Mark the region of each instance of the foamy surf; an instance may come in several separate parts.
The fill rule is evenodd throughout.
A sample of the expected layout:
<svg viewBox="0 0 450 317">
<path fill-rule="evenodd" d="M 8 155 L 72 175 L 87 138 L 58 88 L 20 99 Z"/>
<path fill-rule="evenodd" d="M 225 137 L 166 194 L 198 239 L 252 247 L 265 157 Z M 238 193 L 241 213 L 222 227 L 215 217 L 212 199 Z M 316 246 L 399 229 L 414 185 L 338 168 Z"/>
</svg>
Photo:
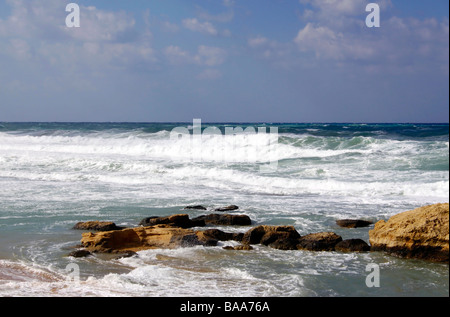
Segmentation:
<svg viewBox="0 0 450 317">
<path fill-rule="evenodd" d="M 278 124 L 277 143 L 270 134 L 225 135 L 225 128 L 239 126 L 231 124 L 217 125 L 221 130 L 223 139 L 204 138 L 198 147 L 191 137 L 197 127 L 190 124 L 22 124 L 2 123 L 0 130 L 0 236 L 0 296 L 7 296 L 348 296 L 448 295 L 448 268 L 438 265 L 410 262 L 374 254 L 354 254 L 287 252 L 258 246 L 251 252 L 225 251 L 222 247 L 145 251 L 132 258 L 114 260 L 91 257 L 84 259 L 67 258 L 67 254 L 80 240 L 80 233 L 70 229 L 78 221 L 97 220 L 113 221 L 122 226 L 135 226 L 144 217 L 188 213 L 193 217 L 214 211 L 217 207 L 235 204 L 257 224 L 293 225 L 301 235 L 324 231 L 336 231 L 344 237 L 368 239 L 368 230 L 347 231 L 336 227 L 336 219 L 359 218 L 375 221 L 424 205 L 449 201 L 448 188 L 449 184 L 448 125 L 390 125 Z M 386 284 L 382 290 L 371 290 L 365 285 L 366 265 L 377 262 L 381 267 Z M 75 285 L 66 269 L 72 263 L 80 268 L 80 279 Z M 171 131 L 180 125 L 187 134 L 179 138 L 171 138 Z M 206 205 L 207 211 L 184 210 L 185 205 Z M 276 161 L 275 169 L 264 174 L 260 167 Z M 246 229 L 227 227 L 221 230 L 238 232 Z M 408 277 L 414 276 L 418 283 L 412 282 Z"/>
</svg>

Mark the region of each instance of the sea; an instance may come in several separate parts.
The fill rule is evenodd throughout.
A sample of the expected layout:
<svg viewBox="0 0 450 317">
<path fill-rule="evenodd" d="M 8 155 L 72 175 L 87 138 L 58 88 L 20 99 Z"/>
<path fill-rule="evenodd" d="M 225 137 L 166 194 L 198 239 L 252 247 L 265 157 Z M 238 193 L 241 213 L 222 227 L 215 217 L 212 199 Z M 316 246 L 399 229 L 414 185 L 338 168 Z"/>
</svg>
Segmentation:
<svg viewBox="0 0 450 317">
<path fill-rule="evenodd" d="M 224 246 L 239 244 L 233 241 L 222 241 L 215 247 L 196 246 L 177 249 L 140 251 L 133 257 L 121 258 L 99 254 L 83 258 L 67 256 L 80 244 L 82 232 L 72 229 L 76 223 L 90 220 L 111 221 L 119 226 L 136 227 L 143 218 L 184 213 L 194 217 L 215 212 L 218 207 L 237 205 L 239 209 L 229 213 L 248 215 L 252 220 L 251 227 L 210 226 L 228 232 L 244 232 L 257 225 L 293 225 L 300 235 L 321 232 L 334 232 L 344 239 L 361 239 L 369 243 L 369 231 L 374 227 L 350 229 L 338 227 L 336 221 L 342 219 L 386 220 L 395 214 L 432 204 L 449 202 L 449 124 L 257 123 L 208 123 L 194 120 L 183 123 L 0 123 L 0 297 L 251 297 L 259 298 L 338 297 L 449 297 L 449 265 L 400 258 L 381 252 L 350 253 L 277 250 L 263 245 L 255 245 L 252 251 L 224 250 Z M 204 205 L 208 210 L 185 210 L 190 205 Z"/>
</svg>

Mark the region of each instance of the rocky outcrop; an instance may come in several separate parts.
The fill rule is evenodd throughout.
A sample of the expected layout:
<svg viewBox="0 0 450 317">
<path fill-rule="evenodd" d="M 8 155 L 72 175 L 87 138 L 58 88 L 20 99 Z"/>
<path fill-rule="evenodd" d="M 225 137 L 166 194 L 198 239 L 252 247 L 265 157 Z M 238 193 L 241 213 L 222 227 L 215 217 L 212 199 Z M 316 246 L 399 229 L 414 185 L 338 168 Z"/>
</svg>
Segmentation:
<svg viewBox="0 0 450 317">
<path fill-rule="evenodd" d="M 385 251 L 406 258 L 415 258 L 447 263 L 449 262 L 449 203 L 445 204 L 438 204 L 419 208 L 396 215 L 390 218 L 387 222 L 383 220 L 376 223 L 374 229 L 368 232 L 372 251 Z"/>
<path fill-rule="evenodd" d="M 346 228 L 358 228 L 367 227 L 373 224 L 373 222 L 368 221 L 364 220 L 354 219 L 345 219 L 341 220 L 337 220 L 336 223 L 338 226 Z"/>
<path fill-rule="evenodd" d="M 209 215 L 205 215 L 194 218 L 191 220 L 198 222 L 203 222 L 208 225 L 221 225 L 246 226 L 251 225 L 252 222 L 250 218 L 246 215 L 241 215 L 219 214 L 211 214 Z"/>
<path fill-rule="evenodd" d="M 316 251 L 334 251 L 337 244 L 342 241 L 342 237 L 332 232 L 322 232 L 320 233 L 316 233 L 307 235 L 301 238 L 298 243 L 297 248 L 301 250 Z"/>
<path fill-rule="evenodd" d="M 115 223 L 111 222 L 90 221 L 86 222 L 80 222 L 76 224 L 73 228 L 75 230 L 96 231 L 108 231 L 121 230 L 125 228 L 121 227 L 117 227 Z"/>
<path fill-rule="evenodd" d="M 293 250 L 297 249 L 297 243 L 301 236 L 300 235 L 293 226 L 272 226 L 262 225 L 251 229 L 244 234 L 241 242 L 246 245 L 257 244 L 262 244 L 273 248 L 287 250 Z"/>
<path fill-rule="evenodd" d="M 95 253 L 122 253 L 131 251 L 135 252 L 150 249 L 172 249 L 182 247 L 189 247 L 198 245 L 209 246 L 213 246 L 217 245 L 217 240 L 208 237 L 203 235 L 198 235 L 194 230 L 173 227 L 168 225 L 155 225 L 157 226 L 132 228 L 119 231 L 100 232 L 94 233 L 83 233 L 81 243 L 85 250 Z"/>
</svg>

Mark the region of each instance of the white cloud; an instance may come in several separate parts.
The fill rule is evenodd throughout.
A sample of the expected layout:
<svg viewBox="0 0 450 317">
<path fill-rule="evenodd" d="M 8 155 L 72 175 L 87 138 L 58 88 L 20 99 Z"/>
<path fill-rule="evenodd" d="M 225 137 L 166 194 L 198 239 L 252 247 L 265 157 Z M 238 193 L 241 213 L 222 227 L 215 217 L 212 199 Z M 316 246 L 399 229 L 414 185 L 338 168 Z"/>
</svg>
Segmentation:
<svg viewBox="0 0 450 317">
<path fill-rule="evenodd" d="M 302 17 L 308 21 L 293 40 L 300 53 L 313 53 L 317 61 L 331 61 L 339 65 L 359 64 L 364 63 L 367 69 L 393 70 L 397 71 L 424 68 L 441 63 L 444 67 L 448 67 L 448 28 L 448 20 L 440 23 L 435 19 L 423 20 L 383 15 L 381 28 L 372 29 L 365 26 L 365 6 L 369 1 L 357 0 L 300 0 L 301 3 L 309 4 L 315 9 Z M 388 0 L 379 1 L 380 6 L 386 10 L 393 4 Z"/>
<path fill-rule="evenodd" d="M 197 19 L 195 18 L 191 18 L 193 19 L 184 19 L 182 22 L 184 27 L 192 31 L 206 34 L 215 36 L 219 34 L 219 33 L 215 27 L 209 22 L 201 22 Z"/>
<path fill-rule="evenodd" d="M 134 18 L 123 12 L 113 12 L 101 10 L 94 7 L 81 7 L 82 15 L 81 28 L 66 28 L 65 23 L 65 3 L 58 0 L 35 0 L 31 1 L 17 0 L 7 0 L 12 9 L 10 16 L 0 22 L 0 35 L 4 40 L 0 39 L 0 52 L 8 56 L 32 62 L 45 62 L 54 67 L 60 67 L 68 70 L 67 65 L 88 66 L 90 68 L 82 68 L 78 71 L 100 69 L 105 70 L 131 66 L 135 63 L 152 63 L 156 61 L 155 53 L 150 44 L 150 33 L 145 31 L 137 32 Z M 2 43 L 6 39 L 8 43 Z"/>
</svg>

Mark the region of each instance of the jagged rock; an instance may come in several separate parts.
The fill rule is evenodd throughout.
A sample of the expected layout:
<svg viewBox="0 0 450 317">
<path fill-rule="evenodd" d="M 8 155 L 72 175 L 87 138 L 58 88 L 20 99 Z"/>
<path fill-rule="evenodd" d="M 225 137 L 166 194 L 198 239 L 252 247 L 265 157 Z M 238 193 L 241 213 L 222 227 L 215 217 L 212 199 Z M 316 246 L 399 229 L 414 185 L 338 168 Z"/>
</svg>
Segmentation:
<svg viewBox="0 0 450 317">
<path fill-rule="evenodd" d="M 360 239 L 347 239 L 349 240 L 344 240 L 340 242 L 335 245 L 335 250 L 341 252 L 365 252 L 370 251 L 370 246 L 364 241 Z"/>
<path fill-rule="evenodd" d="M 342 237 L 332 232 L 322 232 L 320 233 L 316 233 L 307 235 L 300 238 L 297 247 L 299 250 L 320 251 L 334 251 L 336 244 L 342 241 Z"/>
<path fill-rule="evenodd" d="M 294 250 L 300 238 L 300 234 L 297 232 L 293 226 L 273 226 L 261 225 L 263 226 L 258 226 L 246 232 L 243 237 L 241 242 L 246 245 L 257 244 L 261 244 L 275 248 L 279 249 L 288 250 Z"/>
<path fill-rule="evenodd" d="M 449 262 L 449 203 L 444 204 L 439 204 L 422 207 L 393 216 L 387 222 L 383 220 L 376 223 L 374 229 L 368 232 L 372 251 L 383 251 L 407 258 L 415 258 L 447 263 Z"/>
<path fill-rule="evenodd" d="M 341 220 L 337 220 L 336 223 L 338 225 L 341 227 L 348 228 L 356 228 L 367 227 L 373 224 L 374 223 L 369 221 L 363 220 L 345 219 Z"/>
<path fill-rule="evenodd" d="M 117 227 L 115 223 L 111 222 L 90 221 L 86 222 L 80 222 L 76 224 L 73 228 L 73 229 L 78 230 L 84 230 L 89 231 L 87 230 L 94 231 L 108 231 L 121 230 L 125 228 L 121 227 Z"/>
<path fill-rule="evenodd" d="M 194 221 L 202 221 L 207 224 L 212 225 L 229 225 L 246 226 L 251 225 L 251 219 L 246 215 L 240 215 L 218 214 L 211 214 L 209 215 L 205 215 L 197 217 L 192 219 Z"/>
<path fill-rule="evenodd" d="M 218 208 L 216 208 L 215 211 L 223 212 L 228 211 L 233 211 L 239 209 L 239 207 L 235 205 L 231 205 L 229 206 Z"/>
<path fill-rule="evenodd" d="M 169 225 L 176 227 L 185 228 L 185 229 L 189 228 L 205 226 L 205 222 L 199 219 L 195 220 L 189 219 L 189 215 L 185 214 L 180 214 L 178 215 L 173 215 L 166 217 L 149 217 L 142 220 L 139 224 L 141 226 L 153 226 L 162 224 Z"/>
</svg>

